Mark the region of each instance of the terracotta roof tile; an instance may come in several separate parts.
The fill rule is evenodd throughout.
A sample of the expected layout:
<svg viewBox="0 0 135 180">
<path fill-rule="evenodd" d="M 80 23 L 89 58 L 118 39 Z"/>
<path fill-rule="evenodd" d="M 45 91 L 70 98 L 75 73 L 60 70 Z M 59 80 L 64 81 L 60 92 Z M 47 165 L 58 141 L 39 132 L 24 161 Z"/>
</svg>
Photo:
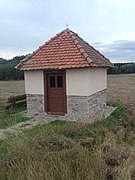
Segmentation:
<svg viewBox="0 0 135 180">
<path fill-rule="evenodd" d="M 81 38 L 75 33 L 69 29 L 66 29 L 55 36 L 43 45 L 41 46 L 35 51 L 30 55 L 28 56 L 22 61 L 18 64 L 16 68 L 22 70 L 27 70 L 46 69 L 66 69 L 71 68 L 92 67 L 108 67 L 112 66 L 111 62 Z"/>
</svg>

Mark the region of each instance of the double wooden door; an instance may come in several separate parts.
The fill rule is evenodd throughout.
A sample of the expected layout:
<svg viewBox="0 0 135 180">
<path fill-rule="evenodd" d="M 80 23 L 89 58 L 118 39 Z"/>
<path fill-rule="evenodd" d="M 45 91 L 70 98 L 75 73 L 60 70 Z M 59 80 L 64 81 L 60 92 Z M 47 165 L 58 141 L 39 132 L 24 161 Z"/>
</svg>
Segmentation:
<svg viewBox="0 0 135 180">
<path fill-rule="evenodd" d="M 65 72 L 60 72 L 62 73 L 47 73 L 46 76 L 46 89 L 47 93 L 46 100 L 46 112 L 52 114 L 60 115 L 64 115 L 66 112 L 66 89 L 65 85 L 66 87 L 65 78 Z"/>
</svg>

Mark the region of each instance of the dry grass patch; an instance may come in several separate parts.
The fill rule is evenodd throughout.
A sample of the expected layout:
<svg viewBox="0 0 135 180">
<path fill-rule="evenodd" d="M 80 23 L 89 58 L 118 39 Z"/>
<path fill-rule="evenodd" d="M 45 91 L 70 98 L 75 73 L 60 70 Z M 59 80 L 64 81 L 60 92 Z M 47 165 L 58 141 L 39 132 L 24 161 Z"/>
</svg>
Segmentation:
<svg viewBox="0 0 135 180">
<path fill-rule="evenodd" d="M 18 179 L 31 179 L 29 180 L 38 179 L 46 179 L 53 180 L 57 179 L 61 180 L 65 179 L 66 180 L 70 179 L 71 180 L 75 179 L 79 180 L 84 179 L 92 180 L 97 179 L 102 179 L 105 175 L 105 164 L 103 160 L 102 152 L 98 149 L 91 153 L 87 148 L 85 148 L 76 143 L 69 148 L 69 146 L 57 151 L 53 149 L 48 151 L 44 146 L 48 146 L 48 142 L 46 142 L 39 148 L 37 145 L 31 148 L 31 144 L 27 143 L 23 140 L 15 143 L 13 142 L 10 144 L 12 148 L 12 153 L 6 156 L 2 159 L 3 163 L 1 169 L 3 172 L 2 176 L 6 178 L 11 180 Z M 56 142 L 64 145 L 63 141 L 60 140 L 63 138 L 59 137 L 55 138 Z M 61 147 L 58 143 L 57 146 Z M 70 139 L 69 138 L 68 143 L 69 143 Z M 50 142 L 50 146 L 51 144 L 53 142 Z M 16 143 L 18 144 L 16 147 Z M 40 148 L 40 153 L 39 151 Z"/>
</svg>

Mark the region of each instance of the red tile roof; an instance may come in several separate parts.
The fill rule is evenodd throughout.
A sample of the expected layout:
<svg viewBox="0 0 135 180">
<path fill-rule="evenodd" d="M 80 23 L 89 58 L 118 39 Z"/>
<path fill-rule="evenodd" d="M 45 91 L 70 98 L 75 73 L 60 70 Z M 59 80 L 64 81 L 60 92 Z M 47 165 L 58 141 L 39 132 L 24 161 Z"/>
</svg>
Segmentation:
<svg viewBox="0 0 135 180">
<path fill-rule="evenodd" d="M 66 29 L 58 34 L 52 38 L 50 40 L 40 47 L 30 55 L 28 56 L 18 64 L 16 68 L 22 70 L 34 70 L 53 69 L 67 69 L 71 68 L 92 67 L 108 67 L 113 66 L 111 62 L 86 42 L 75 33 L 69 29 Z"/>
</svg>

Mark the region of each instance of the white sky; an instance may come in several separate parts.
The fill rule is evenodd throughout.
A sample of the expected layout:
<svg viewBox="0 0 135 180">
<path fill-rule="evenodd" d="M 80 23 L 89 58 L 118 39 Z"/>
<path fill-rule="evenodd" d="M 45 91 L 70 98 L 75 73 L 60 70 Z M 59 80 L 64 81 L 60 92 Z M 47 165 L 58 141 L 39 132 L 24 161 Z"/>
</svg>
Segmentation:
<svg viewBox="0 0 135 180">
<path fill-rule="evenodd" d="M 11 0 L 0 0 L 0 57 L 7 58 L 9 59 L 17 55 L 24 55 L 30 53 L 41 45 L 50 38 L 64 29 L 67 22 L 69 24 L 69 28 L 75 32 L 85 40 L 91 44 L 108 58 L 114 62 L 125 62 L 130 61 L 135 62 L 135 0 L 56 0 Z"/>
</svg>

